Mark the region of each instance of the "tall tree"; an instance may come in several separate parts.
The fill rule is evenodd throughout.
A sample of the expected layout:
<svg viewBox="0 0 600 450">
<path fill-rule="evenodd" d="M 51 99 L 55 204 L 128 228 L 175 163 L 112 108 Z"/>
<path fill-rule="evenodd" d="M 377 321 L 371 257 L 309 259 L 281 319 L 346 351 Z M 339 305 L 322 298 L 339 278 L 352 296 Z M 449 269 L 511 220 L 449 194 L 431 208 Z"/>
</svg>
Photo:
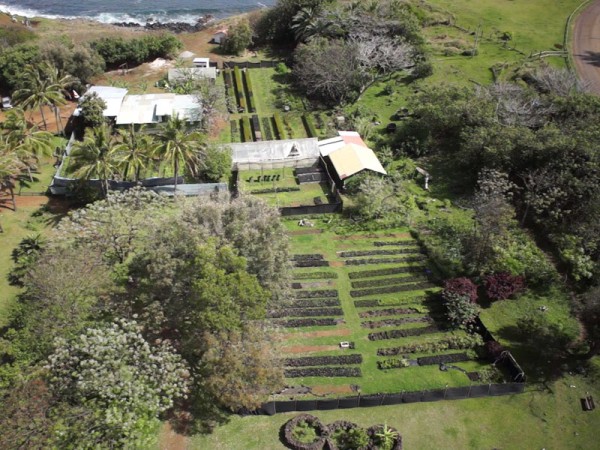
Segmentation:
<svg viewBox="0 0 600 450">
<path fill-rule="evenodd" d="M 75 143 L 72 149 L 70 156 L 73 162 L 76 176 L 82 177 L 87 180 L 96 179 L 100 180 L 103 197 L 107 195 L 109 188 L 109 180 L 113 178 L 118 171 L 118 165 L 116 159 L 117 142 L 108 125 L 104 125 L 100 127 L 92 129 L 90 134 L 86 135 L 84 141 Z"/>
<path fill-rule="evenodd" d="M 156 135 L 160 144 L 156 147 L 155 156 L 172 164 L 174 175 L 174 192 L 176 195 L 179 174 L 183 164 L 184 170 L 189 170 L 192 174 L 196 173 L 199 167 L 203 165 L 204 154 L 206 138 L 202 133 L 189 131 L 187 122 L 177 115 L 173 115 L 169 119 L 161 128 Z"/>
<path fill-rule="evenodd" d="M 117 147 L 118 156 L 117 160 L 123 169 L 123 179 L 126 180 L 130 178 L 136 182 L 139 181 L 141 171 L 146 168 L 156 145 L 152 136 L 147 133 L 143 124 L 137 131 L 132 124 L 129 129 L 125 130 L 120 129 L 118 132 L 122 141 Z"/>
</svg>

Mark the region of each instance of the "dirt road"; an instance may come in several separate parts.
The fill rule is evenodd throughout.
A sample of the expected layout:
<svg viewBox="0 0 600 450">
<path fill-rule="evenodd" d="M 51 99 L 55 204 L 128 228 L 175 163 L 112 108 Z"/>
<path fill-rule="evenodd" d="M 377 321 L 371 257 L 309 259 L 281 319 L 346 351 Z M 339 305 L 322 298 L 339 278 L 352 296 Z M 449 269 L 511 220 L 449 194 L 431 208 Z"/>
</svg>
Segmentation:
<svg viewBox="0 0 600 450">
<path fill-rule="evenodd" d="M 576 70 L 581 80 L 588 84 L 590 91 L 600 95 L 600 0 L 597 0 L 583 10 L 575 21 L 573 35 L 572 52 Z"/>
</svg>

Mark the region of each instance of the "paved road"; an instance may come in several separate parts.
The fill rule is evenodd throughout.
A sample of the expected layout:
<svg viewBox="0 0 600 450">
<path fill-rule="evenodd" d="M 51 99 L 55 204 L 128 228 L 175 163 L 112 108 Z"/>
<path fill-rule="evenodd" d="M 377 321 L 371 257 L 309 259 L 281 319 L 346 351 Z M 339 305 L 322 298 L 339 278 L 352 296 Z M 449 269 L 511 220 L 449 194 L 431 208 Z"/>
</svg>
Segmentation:
<svg viewBox="0 0 600 450">
<path fill-rule="evenodd" d="M 576 70 L 580 78 L 589 86 L 589 90 L 600 95 L 600 0 L 597 0 L 582 11 L 576 20 L 574 25 L 572 51 Z"/>
</svg>

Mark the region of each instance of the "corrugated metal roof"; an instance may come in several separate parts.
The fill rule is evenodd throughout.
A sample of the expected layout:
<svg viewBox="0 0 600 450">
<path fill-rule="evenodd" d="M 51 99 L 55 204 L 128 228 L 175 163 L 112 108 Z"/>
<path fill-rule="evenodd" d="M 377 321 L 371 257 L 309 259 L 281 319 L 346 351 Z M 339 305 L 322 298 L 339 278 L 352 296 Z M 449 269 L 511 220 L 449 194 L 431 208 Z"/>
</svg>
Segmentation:
<svg viewBox="0 0 600 450">
<path fill-rule="evenodd" d="M 169 93 L 161 94 L 130 95 L 125 97 L 119 113 L 116 120 L 116 125 L 133 124 L 144 124 L 157 123 L 162 116 L 178 115 L 181 118 L 188 121 L 198 121 L 201 116 L 201 107 L 194 95 L 177 95 Z"/>
<path fill-rule="evenodd" d="M 108 86 L 92 86 L 82 97 L 82 99 L 91 94 L 96 93 L 106 103 L 106 107 L 103 113 L 103 117 L 116 117 L 120 110 L 122 102 L 128 91 L 127 89 Z"/>
<path fill-rule="evenodd" d="M 358 145 L 354 143 L 350 143 L 336 150 L 329 153 L 330 159 L 340 179 L 342 180 L 358 173 L 364 170 L 369 170 L 383 174 L 387 174 L 374 152 L 369 148 Z"/>
<path fill-rule="evenodd" d="M 317 138 L 305 138 L 303 139 L 298 139 L 237 143 L 226 145 L 231 148 L 233 163 L 238 163 L 261 162 L 289 160 L 319 159 L 319 148 Z"/>
<path fill-rule="evenodd" d="M 169 83 L 173 83 L 183 80 L 195 79 L 194 80 L 205 78 L 212 79 L 216 79 L 217 75 L 217 69 L 214 67 L 195 67 L 197 68 L 192 68 L 170 69 L 168 72 L 168 79 Z"/>
</svg>

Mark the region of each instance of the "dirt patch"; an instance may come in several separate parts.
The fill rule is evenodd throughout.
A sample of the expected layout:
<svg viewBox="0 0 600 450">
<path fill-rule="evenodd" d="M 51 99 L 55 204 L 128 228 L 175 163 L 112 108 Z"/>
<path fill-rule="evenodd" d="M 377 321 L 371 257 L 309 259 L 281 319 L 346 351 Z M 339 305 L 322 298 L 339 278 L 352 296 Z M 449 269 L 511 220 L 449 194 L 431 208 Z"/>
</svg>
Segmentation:
<svg viewBox="0 0 600 450">
<path fill-rule="evenodd" d="M 360 235 L 340 236 L 336 236 L 332 239 L 339 240 L 359 240 L 374 239 L 391 238 L 406 239 L 410 239 L 413 237 L 408 233 L 387 233 L 383 234 L 372 234 Z"/>
<path fill-rule="evenodd" d="M 346 264 L 342 261 L 330 261 L 329 264 L 330 267 L 342 267 Z"/>
<path fill-rule="evenodd" d="M 332 330 L 325 330 L 309 332 L 305 332 L 295 333 L 288 335 L 289 338 L 309 338 L 316 337 L 339 336 L 346 336 L 351 335 L 351 330 L 347 329 L 336 329 Z"/>
<path fill-rule="evenodd" d="M 311 392 L 315 395 L 321 396 L 333 394 L 350 394 L 354 392 L 354 391 L 350 385 L 343 385 L 339 386 L 329 385 L 322 385 L 316 386 L 311 387 Z"/>
<path fill-rule="evenodd" d="M 169 422 L 166 422 L 163 426 L 160 433 L 159 446 L 160 450 L 184 450 L 188 448 L 188 438 L 178 433 L 174 430 Z"/>
<path fill-rule="evenodd" d="M 299 346 L 294 346 L 286 347 L 282 348 L 282 352 L 292 354 L 303 353 L 307 353 L 327 351 L 333 351 L 338 349 L 339 347 L 335 345 L 323 345 L 307 346 L 303 346 L 297 345 Z"/>
<path fill-rule="evenodd" d="M 307 230 L 299 230 L 289 231 L 288 234 L 293 236 L 296 235 L 310 235 L 319 234 L 323 233 L 323 230 L 317 229 L 309 229 Z"/>
<path fill-rule="evenodd" d="M 47 127 L 45 129 L 41 113 L 39 107 L 32 110 L 28 110 L 25 115 L 26 119 L 38 126 L 42 130 L 46 130 L 52 133 L 58 133 L 60 127 L 57 123 L 56 117 L 53 111 L 46 105 L 43 109 Z M 59 119 L 63 128 L 67 123 L 70 117 L 77 106 L 77 103 L 71 101 L 64 105 L 59 107 Z M 5 121 L 5 116 L 4 112 L 0 111 L 0 122 Z"/>
</svg>

